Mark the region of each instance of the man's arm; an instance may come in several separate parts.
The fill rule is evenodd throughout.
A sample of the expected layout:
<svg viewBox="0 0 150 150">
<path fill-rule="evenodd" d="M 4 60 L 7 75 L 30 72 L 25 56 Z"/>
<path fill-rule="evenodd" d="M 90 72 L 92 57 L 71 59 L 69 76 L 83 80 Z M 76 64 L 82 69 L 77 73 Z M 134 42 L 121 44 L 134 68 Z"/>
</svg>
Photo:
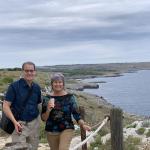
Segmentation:
<svg viewBox="0 0 150 150">
<path fill-rule="evenodd" d="M 16 121 L 16 120 L 13 114 L 12 113 L 11 108 L 10 110 L 11 102 L 4 100 L 3 105 L 3 110 L 6 115 L 13 123 L 17 132 L 17 133 L 21 133 L 20 132 L 22 129 L 22 127 L 20 123 Z"/>
<path fill-rule="evenodd" d="M 11 104 L 11 102 L 4 100 L 3 105 L 3 110 L 7 117 L 15 124 L 16 122 L 16 120 L 13 115 L 10 108 Z"/>
</svg>

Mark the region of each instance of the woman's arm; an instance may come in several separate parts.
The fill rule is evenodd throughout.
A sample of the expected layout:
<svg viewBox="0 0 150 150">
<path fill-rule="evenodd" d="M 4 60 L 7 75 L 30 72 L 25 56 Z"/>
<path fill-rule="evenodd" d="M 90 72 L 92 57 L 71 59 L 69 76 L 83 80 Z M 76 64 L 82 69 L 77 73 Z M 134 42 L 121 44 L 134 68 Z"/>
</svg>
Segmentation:
<svg viewBox="0 0 150 150">
<path fill-rule="evenodd" d="M 55 106 L 54 101 L 54 99 L 50 99 L 47 104 L 46 108 L 43 107 L 42 110 L 41 118 L 43 121 L 47 121 L 48 118 L 51 111 L 54 107 Z"/>
<path fill-rule="evenodd" d="M 83 119 L 82 120 L 80 114 L 79 109 L 77 104 L 76 97 L 74 96 L 72 96 L 72 113 L 74 118 L 77 122 L 79 126 L 80 126 L 85 130 L 90 131 L 91 129 L 91 127 L 87 125 Z"/>
<path fill-rule="evenodd" d="M 41 118 L 43 121 L 47 121 L 47 120 L 52 109 L 52 108 L 48 109 L 47 108 L 46 112 L 41 114 Z"/>
</svg>

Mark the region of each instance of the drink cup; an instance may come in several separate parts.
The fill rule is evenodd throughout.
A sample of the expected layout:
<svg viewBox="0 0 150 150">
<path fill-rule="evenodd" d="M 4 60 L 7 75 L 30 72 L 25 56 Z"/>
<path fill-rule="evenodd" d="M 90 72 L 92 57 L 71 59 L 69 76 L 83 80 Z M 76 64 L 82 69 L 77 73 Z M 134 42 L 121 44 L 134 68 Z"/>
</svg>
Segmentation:
<svg viewBox="0 0 150 150">
<path fill-rule="evenodd" d="M 53 105 L 55 103 L 55 99 L 53 98 L 51 98 L 50 101 Z"/>
<path fill-rule="evenodd" d="M 50 105 L 51 103 L 51 108 L 54 108 L 55 104 L 55 99 L 53 98 L 52 97 L 49 101 Z"/>
</svg>

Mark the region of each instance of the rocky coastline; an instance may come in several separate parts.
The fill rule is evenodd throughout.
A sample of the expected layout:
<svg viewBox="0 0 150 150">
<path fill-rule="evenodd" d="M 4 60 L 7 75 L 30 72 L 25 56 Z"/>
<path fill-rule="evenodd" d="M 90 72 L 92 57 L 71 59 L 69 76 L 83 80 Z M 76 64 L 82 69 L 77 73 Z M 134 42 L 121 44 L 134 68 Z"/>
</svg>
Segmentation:
<svg viewBox="0 0 150 150">
<path fill-rule="evenodd" d="M 72 90 L 83 91 L 85 89 L 98 89 L 99 87 L 100 86 L 96 83 L 86 83 L 79 81 L 75 82 L 77 83 L 68 84 L 67 83 L 66 88 Z"/>
</svg>

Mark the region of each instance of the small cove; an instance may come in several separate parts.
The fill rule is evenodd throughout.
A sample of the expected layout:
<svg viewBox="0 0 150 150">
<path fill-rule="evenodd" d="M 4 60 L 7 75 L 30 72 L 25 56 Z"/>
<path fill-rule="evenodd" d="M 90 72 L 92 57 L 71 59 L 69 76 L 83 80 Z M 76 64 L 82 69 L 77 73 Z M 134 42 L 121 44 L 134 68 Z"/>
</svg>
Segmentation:
<svg viewBox="0 0 150 150">
<path fill-rule="evenodd" d="M 150 70 L 140 70 L 140 71 L 132 73 L 126 73 L 122 75 L 124 76 L 114 77 L 104 77 L 98 78 L 86 79 L 83 81 L 88 82 L 99 82 L 103 81 L 107 83 L 98 83 L 99 85 L 99 89 L 85 89 L 84 92 L 89 92 L 87 93 L 95 94 L 99 96 L 103 96 L 107 101 L 116 106 L 121 107 L 124 111 L 138 115 L 149 116 L 150 116 Z"/>
</svg>

